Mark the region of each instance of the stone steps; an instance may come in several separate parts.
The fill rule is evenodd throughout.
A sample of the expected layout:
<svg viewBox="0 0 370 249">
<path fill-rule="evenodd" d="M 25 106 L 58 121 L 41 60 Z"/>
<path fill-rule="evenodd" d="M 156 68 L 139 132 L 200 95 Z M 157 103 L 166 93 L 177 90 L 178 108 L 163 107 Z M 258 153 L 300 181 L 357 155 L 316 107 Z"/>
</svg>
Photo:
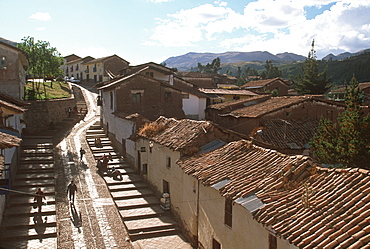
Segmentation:
<svg viewBox="0 0 370 249">
<path fill-rule="evenodd" d="M 109 169 L 113 166 L 121 171 L 122 177 L 122 181 L 115 180 L 105 174 L 103 176 L 112 197 L 127 228 L 132 241 L 144 239 L 159 239 L 162 237 L 175 236 L 178 240 L 182 236 L 179 228 L 177 224 L 171 216 L 169 211 L 163 210 L 160 206 L 160 200 L 142 179 L 135 170 L 130 167 L 124 158 L 115 153 L 110 141 L 106 136 L 100 125 L 92 125 L 87 133 L 86 138 L 88 142 L 95 159 L 101 158 L 105 154 L 111 153 L 114 161 L 109 161 L 108 165 Z M 95 146 L 94 141 L 96 137 L 100 137 L 104 147 L 99 148 Z"/>
<path fill-rule="evenodd" d="M 55 243 L 57 238 L 56 227 L 55 182 L 52 136 L 28 136 L 23 138 L 19 168 L 15 177 L 15 181 L 12 185 L 12 190 L 16 191 L 9 194 L 8 208 L 4 211 L 4 218 L 1 225 L 0 241 L 2 246 L 9 244 L 13 248 L 27 248 L 29 241 L 38 240 L 49 240 Z M 34 209 L 34 195 L 39 187 L 42 189 L 46 197 L 47 205 L 43 205 L 41 213 L 38 212 L 38 208 Z M 45 224 L 45 218 L 47 218 L 47 222 Z"/>
</svg>

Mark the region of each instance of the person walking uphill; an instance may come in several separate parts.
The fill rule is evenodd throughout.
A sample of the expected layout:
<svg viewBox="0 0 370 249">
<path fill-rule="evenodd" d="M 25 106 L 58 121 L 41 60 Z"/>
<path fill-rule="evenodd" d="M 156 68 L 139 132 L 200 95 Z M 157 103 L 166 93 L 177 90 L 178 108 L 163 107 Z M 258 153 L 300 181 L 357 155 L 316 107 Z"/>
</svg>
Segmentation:
<svg viewBox="0 0 370 249">
<path fill-rule="evenodd" d="M 72 180 L 68 186 L 67 189 L 67 195 L 69 192 L 69 200 L 70 202 L 74 203 L 75 192 L 77 192 L 77 187 L 73 180 Z"/>
<path fill-rule="evenodd" d="M 35 207 L 38 207 L 38 212 L 41 213 L 41 211 L 43 203 L 42 199 L 45 199 L 46 201 L 46 198 L 42 190 L 40 189 L 42 188 L 38 188 L 38 191 L 36 192 L 34 197 Z"/>
<path fill-rule="evenodd" d="M 80 149 L 80 159 L 82 162 L 83 156 L 86 152 L 85 151 L 85 150 L 82 149 L 82 146 Z"/>
</svg>

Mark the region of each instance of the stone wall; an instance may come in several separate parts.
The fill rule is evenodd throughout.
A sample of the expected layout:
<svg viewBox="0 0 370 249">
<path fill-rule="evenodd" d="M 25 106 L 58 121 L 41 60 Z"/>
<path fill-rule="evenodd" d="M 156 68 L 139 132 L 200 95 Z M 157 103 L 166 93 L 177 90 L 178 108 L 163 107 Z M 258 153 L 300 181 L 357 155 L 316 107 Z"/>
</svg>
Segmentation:
<svg viewBox="0 0 370 249">
<path fill-rule="evenodd" d="M 76 100 L 75 96 L 82 95 L 81 90 L 77 87 L 73 87 L 74 94 L 71 98 L 59 99 L 48 100 L 38 101 L 29 101 L 30 105 L 26 108 L 28 109 L 25 113 L 24 117 L 26 125 L 26 134 L 40 134 L 46 130 L 50 127 L 51 122 L 55 125 L 59 123 L 69 116 L 68 115 L 67 111 L 69 107 L 73 108 L 76 104 Z"/>
</svg>

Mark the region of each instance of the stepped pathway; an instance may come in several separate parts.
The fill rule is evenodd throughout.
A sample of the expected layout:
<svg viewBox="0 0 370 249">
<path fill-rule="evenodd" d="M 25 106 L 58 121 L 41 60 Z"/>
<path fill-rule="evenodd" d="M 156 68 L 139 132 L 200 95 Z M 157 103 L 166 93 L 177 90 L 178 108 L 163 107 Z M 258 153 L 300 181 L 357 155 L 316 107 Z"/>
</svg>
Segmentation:
<svg viewBox="0 0 370 249">
<path fill-rule="evenodd" d="M 114 167 L 120 170 L 123 177 L 123 181 L 115 180 L 105 174 L 103 177 L 108 187 L 112 197 L 126 226 L 133 244 L 135 248 L 193 248 L 186 241 L 182 235 L 177 224 L 171 216 L 170 211 L 164 211 L 160 206 L 159 200 L 154 193 L 149 187 L 141 178 L 127 163 L 124 158 L 115 153 L 110 140 L 105 134 L 98 123 L 94 123 L 86 133 L 86 139 L 96 160 L 105 155 L 111 154 L 112 159 L 109 163 L 109 168 Z M 97 137 L 101 139 L 103 147 L 99 148 L 95 146 L 94 142 Z"/>
<path fill-rule="evenodd" d="M 9 206 L 5 211 L 1 229 L 0 242 L 0 247 L 5 248 L 55 248 L 57 240 L 56 222 L 55 199 L 54 159 L 52 137 L 46 136 L 26 137 L 22 141 L 20 162 L 12 189 L 16 192 L 12 192 L 9 197 Z M 41 216 L 38 212 L 38 209 L 33 209 L 33 199 L 38 187 L 42 189 L 46 197 L 47 204 L 42 207 Z"/>
</svg>

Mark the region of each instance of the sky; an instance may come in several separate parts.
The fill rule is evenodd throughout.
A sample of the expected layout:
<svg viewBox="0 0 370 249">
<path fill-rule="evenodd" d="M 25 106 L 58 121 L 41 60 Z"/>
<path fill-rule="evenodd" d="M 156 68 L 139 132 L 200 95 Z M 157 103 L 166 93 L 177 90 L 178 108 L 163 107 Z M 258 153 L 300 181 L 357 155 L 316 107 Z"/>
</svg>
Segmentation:
<svg viewBox="0 0 370 249">
<path fill-rule="evenodd" d="M 338 1 L 328 0 L 103 0 L 0 0 L 0 37 L 16 42 L 21 42 L 24 37 L 31 36 L 36 40 L 47 41 L 64 56 L 75 54 L 82 57 L 89 56 L 99 58 L 115 54 L 135 65 L 151 62 L 160 63 L 170 57 L 182 55 L 191 52 L 206 52 L 221 53 L 229 51 L 249 52 L 256 51 L 267 51 L 273 54 L 289 52 L 307 56 L 313 39 L 318 60 L 330 53 L 336 55 L 343 52 L 355 52 L 370 48 L 370 0 L 342 0 Z"/>
</svg>

